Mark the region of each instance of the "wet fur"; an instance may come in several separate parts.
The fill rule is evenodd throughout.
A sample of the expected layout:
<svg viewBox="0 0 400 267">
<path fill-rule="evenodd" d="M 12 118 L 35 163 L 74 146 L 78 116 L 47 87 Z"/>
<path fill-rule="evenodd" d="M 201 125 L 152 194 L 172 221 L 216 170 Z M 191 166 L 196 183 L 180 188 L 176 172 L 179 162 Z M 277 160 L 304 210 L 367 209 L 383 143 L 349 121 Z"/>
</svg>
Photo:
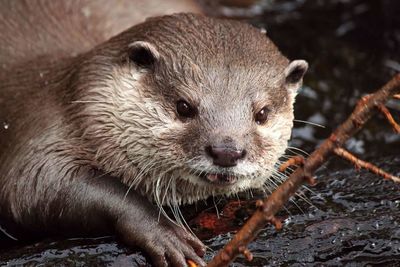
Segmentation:
<svg viewBox="0 0 400 267">
<path fill-rule="evenodd" d="M 0 129 L 0 213 L 3 218 L 39 232 L 48 225 L 57 225 L 59 219 L 63 217 L 63 223 L 53 228 L 54 232 L 73 226 L 90 231 L 91 226 L 96 225 L 96 230 L 109 229 L 125 208 L 119 207 L 125 200 L 121 195 L 136 197 L 139 193 L 160 206 L 189 203 L 215 195 L 228 195 L 252 188 L 260 188 L 269 183 L 276 163 L 286 148 L 292 127 L 294 98 L 300 83 L 289 85 L 286 79 L 289 62 L 266 36 L 257 29 L 236 21 L 211 19 L 200 15 L 181 14 L 150 19 L 144 23 L 133 27 L 87 52 L 71 57 L 38 56 L 29 61 L 14 65 L 0 74 L 0 122 L 8 126 Z M 227 169 L 214 166 L 203 150 L 210 140 L 223 141 L 228 139 L 247 150 L 247 157 L 235 167 Z M 156 62 L 151 68 L 143 68 L 129 61 L 130 46 L 138 41 L 153 45 Z M 227 172 L 238 176 L 238 183 L 228 186 L 219 186 L 208 182 L 197 175 L 205 172 Z M 175 103 L 182 98 L 196 104 L 200 114 L 187 122 L 179 118 L 175 111 Z M 253 113 L 267 105 L 271 111 L 266 125 L 256 125 Z M 98 220 L 110 207 L 117 210 L 110 219 Z M 119 192 L 111 204 L 102 198 L 102 194 L 113 196 Z"/>
<path fill-rule="evenodd" d="M 92 159 L 101 169 L 121 178 L 127 184 L 153 199 L 163 199 L 162 204 L 178 204 L 196 201 L 212 195 L 230 194 L 250 188 L 259 188 L 271 174 L 274 165 L 286 147 L 292 125 L 292 106 L 295 94 L 284 87 L 284 70 L 288 62 L 271 42 L 255 28 L 232 21 L 220 21 L 221 25 L 215 26 L 214 20 L 189 15 L 150 20 L 145 25 L 124 33 L 99 49 L 109 53 L 100 56 L 98 52 L 81 68 L 85 75 L 84 84 L 78 84 L 79 92 L 72 101 L 72 115 L 85 131 L 77 135 L 95 148 Z M 248 150 L 248 159 L 228 171 L 241 176 L 237 185 L 226 187 L 219 187 L 201 180 L 191 174 L 204 171 L 219 171 L 205 155 L 204 148 L 208 139 L 230 137 Z M 128 44 L 138 40 L 157 45 L 156 49 L 162 56 L 154 70 L 142 70 L 125 60 Z M 200 118 L 184 123 L 175 114 L 175 102 L 183 97 L 199 105 Z M 271 115 L 267 125 L 257 126 L 253 120 L 253 112 L 267 104 L 271 107 Z M 242 40 L 252 39 L 249 43 L 231 44 L 236 37 Z M 207 36 L 200 42 L 193 42 L 201 36 Z M 202 28 L 195 27 L 201 18 Z M 216 44 L 207 48 L 206 44 Z"/>
<path fill-rule="evenodd" d="M 144 25 L 137 26 L 82 56 L 53 63 L 43 60 L 43 67 L 35 60 L 37 74 L 35 82 L 29 77 L 29 85 L 18 79 L 17 89 L 3 83 L 2 93 L 8 90 L 24 92 L 31 97 L 16 111 L 26 115 L 23 122 L 2 119 L 10 122 L 10 129 L 1 131 L 10 135 L 2 140 L 10 140 L 14 135 L 17 159 L 6 156 L 1 172 L 9 176 L 16 176 L 15 172 L 26 179 L 24 185 L 10 191 L 6 181 L 2 187 L 7 196 L 8 202 L 25 209 L 16 195 L 43 195 L 43 191 L 67 180 L 81 168 L 94 168 L 121 178 L 123 182 L 153 199 L 163 199 L 161 204 L 180 204 L 203 199 L 211 195 L 230 194 L 250 188 L 260 188 L 272 173 L 274 165 L 285 149 L 292 125 L 292 106 L 295 94 L 284 87 L 284 69 L 289 62 L 268 39 L 256 29 L 238 22 L 221 20 L 217 25 L 212 19 L 190 15 L 181 15 L 146 21 Z M 233 138 L 247 148 L 249 157 L 230 171 L 240 176 L 239 183 L 229 187 L 219 187 L 200 180 L 193 173 L 218 169 L 204 156 L 203 148 L 209 138 L 219 138 L 223 136 Z M 153 73 L 148 70 L 141 70 L 127 60 L 129 45 L 137 40 L 155 43 L 162 58 Z M 183 123 L 175 115 L 175 102 L 182 96 L 200 105 L 200 117 L 198 121 Z M 271 114 L 268 124 L 258 127 L 252 119 L 254 110 L 267 104 L 271 107 Z M 4 103 L 12 113 L 16 106 L 11 100 Z M 231 41 L 237 39 L 250 41 L 238 44 Z M 26 162 L 26 165 L 15 166 L 15 162 Z M 34 114 L 26 110 L 36 106 Z M 24 73 L 23 67 L 12 71 Z M 195 26 L 200 19 L 202 28 Z"/>
</svg>

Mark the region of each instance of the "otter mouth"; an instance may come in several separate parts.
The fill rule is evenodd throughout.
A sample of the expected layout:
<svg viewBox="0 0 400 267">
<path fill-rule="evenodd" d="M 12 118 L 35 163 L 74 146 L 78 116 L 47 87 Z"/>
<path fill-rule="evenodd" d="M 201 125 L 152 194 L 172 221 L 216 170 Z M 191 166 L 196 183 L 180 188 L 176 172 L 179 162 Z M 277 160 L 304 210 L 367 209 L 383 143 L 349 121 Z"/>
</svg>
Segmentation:
<svg viewBox="0 0 400 267">
<path fill-rule="evenodd" d="M 232 174 L 226 173 L 204 173 L 199 176 L 204 180 L 205 180 L 210 183 L 220 185 L 232 185 L 236 183 L 238 179 L 238 177 Z"/>
</svg>

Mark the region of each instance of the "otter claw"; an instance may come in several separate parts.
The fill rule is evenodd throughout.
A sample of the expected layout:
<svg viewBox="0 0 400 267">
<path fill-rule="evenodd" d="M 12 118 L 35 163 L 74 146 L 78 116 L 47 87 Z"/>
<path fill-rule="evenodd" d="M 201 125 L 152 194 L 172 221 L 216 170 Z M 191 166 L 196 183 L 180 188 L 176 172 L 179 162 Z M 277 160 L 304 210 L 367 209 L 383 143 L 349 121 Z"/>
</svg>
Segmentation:
<svg viewBox="0 0 400 267">
<path fill-rule="evenodd" d="M 204 254 L 205 248 L 201 241 L 183 229 L 165 220 L 157 221 L 157 218 L 147 217 L 148 224 L 141 224 L 140 228 L 137 224 L 132 226 L 132 221 L 127 218 L 120 220 L 117 228 L 120 235 L 128 245 L 139 246 L 147 253 L 154 266 L 159 267 L 175 267 L 188 266 L 187 259 L 197 264 L 196 266 L 206 266 L 206 264 L 201 258 Z"/>
</svg>

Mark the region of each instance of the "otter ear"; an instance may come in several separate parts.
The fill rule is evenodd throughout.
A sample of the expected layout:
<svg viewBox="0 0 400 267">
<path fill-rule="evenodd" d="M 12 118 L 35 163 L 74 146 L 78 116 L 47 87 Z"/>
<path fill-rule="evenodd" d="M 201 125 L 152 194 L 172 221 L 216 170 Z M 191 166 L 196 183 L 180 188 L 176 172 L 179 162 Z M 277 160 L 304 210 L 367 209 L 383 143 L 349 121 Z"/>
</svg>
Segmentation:
<svg viewBox="0 0 400 267">
<path fill-rule="evenodd" d="M 295 92 L 299 89 L 302 83 L 302 79 L 308 68 L 308 63 L 304 60 L 294 60 L 287 66 L 284 72 L 285 76 L 285 84 L 286 88 Z"/>
<path fill-rule="evenodd" d="M 150 43 L 143 41 L 137 41 L 129 45 L 129 57 L 130 61 L 139 67 L 142 68 L 150 69 L 159 58 L 160 57 L 159 53 L 155 47 Z"/>
</svg>

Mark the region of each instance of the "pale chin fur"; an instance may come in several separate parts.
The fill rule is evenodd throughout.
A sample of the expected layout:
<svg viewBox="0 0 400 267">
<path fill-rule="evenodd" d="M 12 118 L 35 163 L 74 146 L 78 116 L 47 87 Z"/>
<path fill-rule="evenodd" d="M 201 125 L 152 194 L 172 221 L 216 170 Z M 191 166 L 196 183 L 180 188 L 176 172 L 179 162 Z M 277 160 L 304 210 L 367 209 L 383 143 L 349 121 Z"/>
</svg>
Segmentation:
<svg viewBox="0 0 400 267">
<path fill-rule="evenodd" d="M 253 188 L 263 188 L 266 184 L 271 185 L 268 181 L 275 172 L 274 166 L 286 148 L 290 133 L 287 123 L 282 125 L 279 119 L 269 127 L 260 131 L 262 135 L 275 141 L 270 153 L 256 163 L 242 162 L 228 171 L 238 175 L 239 179 L 235 184 L 224 186 L 217 186 L 201 179 L 197 176 L 192 174 L 195 170 L 218 171 L 218 169 L 205 159 L 201 159 L 195 163 L 182 160 L 180 154 L 174 154 L 174 148 L 169 144 L 162 144 L 162 133 L 179 129 L 180 123 L 175 121 L 151 99 L 141 94 L 139 81 L 142 74 L 125 68 L 119 68 L 108 74 L 107 83 L 102 83 L 103 86 L 89 89 L 82 99 L 88 103 L 84 111 L 85 115 L 94 117 L 85 125 L 86 129 L 84 139 L 89 140 L 97 149 L 93 159 L 97 166 L 106 172 L 118 177 L 133 190 L 137 190 L 159 205 L 177 205 L 194 202 L 211 196 L 224 195 L 230 195 Z M 151 146 L 157 142 L 157 147 Z"/>
<path fill-rule="evenodd" d="M 180 165 L 174 166 L 170 172 L 166 173 L 161 173 L 153 172 L 143 179 L 141 183 L 132 186 L 137 190 L 141 191 L 143 195 L 150 196 L 151 200 L 156 202 L 158 206 L 164 206 L 166 205 L 173 206 L 193 203 L 207 198 L 211 196 L 230 196 L 248 190 L 254 189 L 265 190 L 269 192 L 275 189 L 276 183 L 280 183 L 282 179 L 273 179 L 272 176 L 276 173 L 275 164 L 279 159 L 276 157 L 266 157 L 263 168 L 256 167 L 257 164 L 245 163 L 241 163 L 236 167 L 232 168 L 229 172 L 238 176 L 238 181 L 231 185 L 215 185 L 199 177 L 193 172 L 204 171 L 210 173 L 217 172 L 221 172 L 220 168 L 202 166 L 200 169 L 198 165 L 196 170 Z M 269 167 L 265 168 L 266 164 Z"/>
<path fill-rule="evenodd" d="M 158 175 L 154 173 L 153 177 L 146 177 L 152 179 L 143 179 L 146 181 L 135 188 L 147 196 L 152 195 L 151 200 L 155 201 L 159 206 L 188 204 L 205 199 L 211 196 L 229 196 L 250 189 L 262 189 L 266 181 L 272 172 L 257 173 L 250 176 L 242 176 L 235 184 L 231 185 L 218 186 L 202 180 L 198 176 L 182 170 L 183 169 L 176 169 L 176 170 L 163 176 L 158 179 L 153 179 Z M 156 180 L 161 182 L 157 183 Z"/>
</svg>

